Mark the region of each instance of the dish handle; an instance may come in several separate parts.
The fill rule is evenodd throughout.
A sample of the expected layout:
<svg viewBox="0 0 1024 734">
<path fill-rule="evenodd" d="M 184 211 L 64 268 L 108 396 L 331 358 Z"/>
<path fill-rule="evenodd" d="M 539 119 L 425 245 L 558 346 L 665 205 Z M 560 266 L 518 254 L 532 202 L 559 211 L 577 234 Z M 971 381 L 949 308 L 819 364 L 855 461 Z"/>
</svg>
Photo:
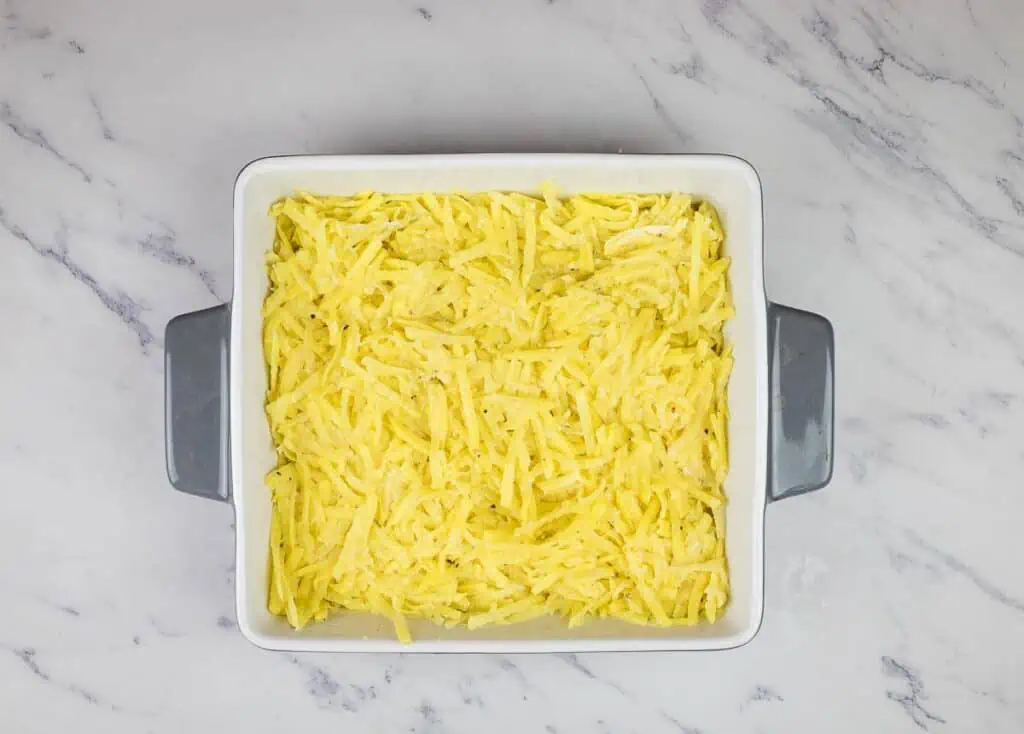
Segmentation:
<svg viewBox="0 0 1024 734">
<path fill-rule="evenodd" d="M 834 335 L 831 323 L 821 315 L 769 302 L 768 317 L 770 410 L 769 415 L 768 501 L 776 501 L 819 489 L 828 484 L 832 477 L 834 452 Z"/>
<path fill-rule="evenodd" d="M 223 501 L 231 500 L 228 401 L 228 366 L 230 323 L 230 312 L 227 303 L 216 307 L 177 316 L 167 324 L 165 335 L 165 444 L 168 477 L 175 489 L 193 495 Z"/>
</svg>

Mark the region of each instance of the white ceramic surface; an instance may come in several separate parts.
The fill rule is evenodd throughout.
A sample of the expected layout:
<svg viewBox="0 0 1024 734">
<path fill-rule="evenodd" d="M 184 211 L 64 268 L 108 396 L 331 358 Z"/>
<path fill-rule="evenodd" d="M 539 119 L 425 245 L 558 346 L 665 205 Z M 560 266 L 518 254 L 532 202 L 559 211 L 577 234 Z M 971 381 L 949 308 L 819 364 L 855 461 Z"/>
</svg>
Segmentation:
<svg viewBox="0 0 1024 734">
<path fill-rule="evenodd" d="M 256 644 L 271 649 L 335 652 L 356 651 L 572 652 L 622 650 L 696 650 L 729 648 L 748 643 L 760 626 L 763 606 L 764 526 L 768 437 L 768 351 L 763 274 L 761 185 L 755 172 L 742 160 L 727 156 L 474 155 L 470 156 L 412 156 L 288 157 L 259 160 L 246 167 L 235 184 L 235 260 L 231 339 L 231 440 L 232 492 L 237 521 L 237 613 L 240 630 Z M 276 464 L 265 415 L 266 372 L 262 346 L 261 306 L 266 293 L 265 255 L 274 240 L 273 221 L 266 212 L 274 201 L 297 190 L 342 194 L 366 191 L 537 191 L 545 181 L 554 181 L 565 193 L 687 191 L 708 199 L 716 205 L 727 233 L 724 251 L 732 259 L 730 278 L 737 315 L 728 325 L 727 338 L 734 350 L 735 364 L 730 381 L 728 438 L 731 466 L 726 486 L 727 553 L 732 594 L 725 614 L 715 624 L 659 629 L 605 620 L 570 630 L 556 617 L 510 626 L 493 626 L 473 631 L 410 620 L 413 644 L 398 644 L 389 620 L 366 614 L 341 614 L 297 632 L 266 609 L 271 500 L 262 479 Z"/>
<path fill-rule="evenodd" d="M 162 3 L 0 0 L 0 374 L 2 378 L 0 584 L 0 730 L 14 734 L 49 732 L 498 732 L 1020 732 L 1024 727 L 1024 535 L 1024 449 L 1024 226 L 1024 4 L 1007 0 L 784 0 L 696 2 L 565 0 L 271 3 L 264 0 Z M 266 154 L 494 151 L 618 152 L 732 152 L 752 161 L 764 183 L 766 280 L 771 298 L 830 316 L 838 338 L 836 476 L 822 492 L 772 505 L 766 513 L 765 623 L 754 641 L 739 650 L 711 653 L 439 656 L 286 654 L 261 651 L 242 638 L 235 623 L 231 508 L 173 493 L 163 472 L 162 333 L 170 316 L 227 300 L 232 291 L 231 186 L 239 168 Z"/>
</svg>

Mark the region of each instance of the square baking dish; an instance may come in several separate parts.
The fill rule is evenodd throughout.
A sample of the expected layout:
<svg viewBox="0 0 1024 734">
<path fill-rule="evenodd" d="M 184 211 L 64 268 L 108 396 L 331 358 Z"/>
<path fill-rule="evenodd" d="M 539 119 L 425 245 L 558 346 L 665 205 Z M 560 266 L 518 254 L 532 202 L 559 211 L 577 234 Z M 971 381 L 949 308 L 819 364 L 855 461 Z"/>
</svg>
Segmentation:
<svg viewBox="0 0 1024 734">
<path fill-rule="evenodd" d="M 234 289 L 231 303 L 173 318 L 166 330 L 166 432 L 168 473 L 174 487 L 185 492 L 233 503 L 236 514 L 236 598 L 238 626 L 248 639 L 263 648 L 302 651 L 502 652 L 726 649 L 747 643 L 757 632 L 763 615 L 764 519 L 767 502 L 820 488 L 830 480 L 832 466 L 834 342 L 831 325 L 824 317 L 767 302 L 763 278 L 762 189 L 755 170 L 742 159 L 724 155 L 508 155 L 344 156 L 271 157 L 252 162 L 239 173 L 234 189 Z M 409 620 L 414 643 L 399 644 L 388 619 L 360 613 L 341 613 L 297 631 L 267 611 L 268 557 L 271 498 L 263 478 L 276 462 L 264 410 L 266 378 L 261 335 L 261 307 L 268 285 L 264 262 L 275 232 L 268 210 L 274 201 L 297 190 L 344 196 L 371 189 L 392 192 L 501 190 L 535 193 L 544 181 L 553 181 L 564 192 L 646 193 L 679 191 L 710 200 L 717 208 L 726 232 L 725 254 L 732 258 L 730 276 L 736 314 L 725 329 L 736 356 L 728 393 L 730 416 L 728 431 L 731 468 L 727 479 L 726 548 L 732 595 L 725 613 L 716 623 L 664 628 L 644 627 L 614 620 L 595 620 L 572 630 L 554 616 L 515 625 L 446 629 L 424 620 Z"/>
</svg>

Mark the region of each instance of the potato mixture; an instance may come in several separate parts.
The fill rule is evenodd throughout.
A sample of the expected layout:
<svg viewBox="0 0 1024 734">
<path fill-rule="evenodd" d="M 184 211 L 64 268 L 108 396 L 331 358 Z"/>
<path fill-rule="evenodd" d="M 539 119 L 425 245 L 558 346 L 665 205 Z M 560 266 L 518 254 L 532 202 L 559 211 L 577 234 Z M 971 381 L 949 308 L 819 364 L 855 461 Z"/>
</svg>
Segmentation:
<svg viewBox="0 0 1024 734">
<path fill-rule="evenodd" d="M 691 624 L 720 617 L 728 598 L 723 485 L 728 469 L 726 389 L 733 360 L 722 327 L 733 314 L 721 225 L 713 207 L 683 194 L 585 194 L 560 197 L 550 185 L 537 195 L 515 193 L 313 195 L 299 192 L 272 205 L 277 235 L 266 265 L 270 283 L 263 310 L 268 387 L 266 410 L 279 463 L 266 479 L 273 496 L 269 609 L 298 628 L 338 610 L 360 610 L 390 617 L 401 640 L 409 641 L 408 618 L 424 618 L 445 626 L 513 623 L 554 613 L 574 627 L 595 616 L 653 625 Z"/>
</svg>

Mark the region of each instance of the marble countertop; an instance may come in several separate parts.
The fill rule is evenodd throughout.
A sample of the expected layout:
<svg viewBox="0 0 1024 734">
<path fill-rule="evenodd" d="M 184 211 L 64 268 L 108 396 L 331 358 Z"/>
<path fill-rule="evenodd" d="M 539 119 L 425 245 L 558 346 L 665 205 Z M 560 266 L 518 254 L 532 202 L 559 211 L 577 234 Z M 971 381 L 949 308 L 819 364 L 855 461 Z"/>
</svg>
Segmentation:
<svg viewBox="0 0 1024 734">
<path fill-rule="evenodd" d="M 403 2 L 38 2 L 2 0 L 0 38 L 0 378 L 6 387 L 0 428 L 3 528 L 0 538 L 0 718 L 4 732 L 354 731 L 475 732 L 1014 732 L 1024 730 L 1024 543 L 1024 289 L 1024 4 L 1007 0 L 861 0 L 706 0 L 702 3 L 426 0 Z M 163 452 L 163 328 L 172 315 L 227 300 L 231 291 L 231 185 L 248 160 L 274 153 L 451 151 L 729 152 L 751 160 L 764 180 L 768 288 L 771 298 L 824 313 L 834 322 L 838 349 L 836 469 L 830 488 L 767 509 L 767 609 L 761 634 L 746 648 L 721 653 L 563 656 L 319 656 L 264 653 L 242 639 L 233 622 L 233 517 L 230 507 L 177 494 L 167 485 Z"/>
</svg>

